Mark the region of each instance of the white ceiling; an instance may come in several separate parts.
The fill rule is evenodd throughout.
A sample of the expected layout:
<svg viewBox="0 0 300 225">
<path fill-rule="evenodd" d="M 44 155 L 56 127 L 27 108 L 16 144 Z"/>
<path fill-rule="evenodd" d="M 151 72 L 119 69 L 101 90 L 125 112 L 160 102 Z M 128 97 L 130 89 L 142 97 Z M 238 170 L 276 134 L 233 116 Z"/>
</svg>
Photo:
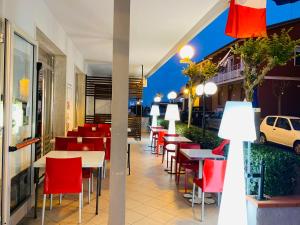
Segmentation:
<svg viewBox="0 0 300 225">
<path fill-rule="evenodd" d="M 171 56 L 176 52 L 179 44 L 183 44 L 207 25 L 207 22 L 212 21 L 219 13 L 226 8 L 227 0 L 131 0 L 130 63 L 130 74 L 141 75 L 141 65 L 144 64 L 144 74 L 152 73 Z M 45 0 L 50 9 L 69 35 L 83 55 L 83 56 L 90 67 L 89 71 L 93 71 L 91 75 L 102 74 L 107 74 L 110 67 L 106 64 L 111 64 L 112 60 L 113 32 L 113 0 Z M 214 13 L 216 5 L 222 3 L 222 10 Z M 190 33 L 189 37 L 185 34 Z M 190 32 L 194 28 L 194 32 Z M 201 26 L 198 25 L 201 21 Z"/>
</svg>

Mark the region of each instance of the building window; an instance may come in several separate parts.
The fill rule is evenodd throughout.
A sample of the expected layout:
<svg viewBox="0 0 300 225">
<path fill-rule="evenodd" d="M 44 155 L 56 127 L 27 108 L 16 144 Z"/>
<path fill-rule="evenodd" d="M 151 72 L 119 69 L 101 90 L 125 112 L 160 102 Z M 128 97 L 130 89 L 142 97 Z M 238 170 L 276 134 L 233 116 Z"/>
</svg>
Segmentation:
<svg viewBox="0 0 300 225">
<path fill-rule="evenodd" d="M 295 57 L 294 62 L 295 66 L 300 66 L 300 46 L 297 46 L 295 49 Z"/>
</svg>

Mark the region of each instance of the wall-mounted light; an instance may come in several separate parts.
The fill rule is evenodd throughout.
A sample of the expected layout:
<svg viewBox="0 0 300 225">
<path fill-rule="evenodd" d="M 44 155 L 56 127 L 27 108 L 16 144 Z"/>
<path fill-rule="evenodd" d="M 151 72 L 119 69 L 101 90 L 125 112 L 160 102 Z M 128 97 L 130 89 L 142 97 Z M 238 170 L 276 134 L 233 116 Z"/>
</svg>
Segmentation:
<svg viewBox="0 0 300 225">
<path fill-rule="evenodd" d="M 193 47 L 189 45 L 186 45 L 180 49 L 179 54 L 179 55 L 183 62 L 191 60 L 194 57 L 195 51 Z"/>
<path fill-rule="evenodd" d="M 161 97 L 160 96 L 156 96 L 155 98 L 154 96 L 154 102 L 158 103 L 161 102 Z"/>
<path fill-rule="evenodd" d="M 169 100 L 173 100 L 176 99 L 177 95 L 178 94 L 174 91 L 172 91 L 167 95 L 169 96 L 167 96 Z"/>
</svg>

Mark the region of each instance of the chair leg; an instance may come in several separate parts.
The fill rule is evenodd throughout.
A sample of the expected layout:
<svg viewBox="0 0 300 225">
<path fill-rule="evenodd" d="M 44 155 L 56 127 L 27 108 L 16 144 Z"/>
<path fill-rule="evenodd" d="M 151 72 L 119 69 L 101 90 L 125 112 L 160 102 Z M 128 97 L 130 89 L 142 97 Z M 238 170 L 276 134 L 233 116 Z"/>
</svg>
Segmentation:
<svg viewBox="0 0 300 225">
<path fill-rule="evenodd" d="M 176 173 L 175 177 L 176 175 L 177 175 L 177 177 L 176 178 L 176 184 L 179 185 L 180 179 L 180 177 L 181 165 L 179 162 L 179 173 L 177 174 L 177 171 L 175 171 L 175 175 Z"/>
<path fill-rule="evenodd" d="M 50 210 L 52 210 L 52 207 L 53 203 L 52 205 L 53 199 L 53 194 L 50 194 Z"/>
<path fill-rule="evenodd" d="M 165 152 L 165 148 L 163 146 L 162 157 L 162 164 L 164 162 Z"/>
<path fill-rule="evenodd" d="M 91 195 L 91 191 L 90 193 L 91 187 L 91 178 L 89 178 L 88 181 L 88 203 L 90 203 Z"/>
<path fill-rule="evenodd" d="M 83 184 L 82 182 L 82 186 L 81 199 L 81 208 L 83 208 Z"/>
<path fill-rule="evenodd" d="M 63 204 L 62 203 L 62 194 L 60 194 L 59 197 L 59 205 Z"/>
<path fill-rule="evenodd" d="M 81 212 L 82 214 L 82 209 L 81 211 L 82 207 L 82 193 L 79 193 L 79 223 L 81 223 L 82 217 Z"/>
<path fill-rule="evenodd" d="M 220 191 L 218 194 L 217 192 L 217 206 L 220 207 L 221 195 Z"/>
<path fill-rule="evenodd" d="M 170 161 L 171 164 L 170 169 L 171 173 L 170 173 L 172 177 L 173 169 L 173 158 L 171 156 L 171 163 Z M 167 167 L 168 167 L 168 166 L 167 165 Z"/>
<path fill-rule="evenodd" d="M 205 197 L 205 192 L 202 191 L 202 208 L 201 217 L 201 221 L 204 221 L 204 211 Z"/>
<path fill-rule="evenodd" d="M 43 201 L 42 216 L 42 225 L 44 225 L 45 212 L 46 198 L 46 194 L 44 194 L 43 197 Z"/>
<path fill-rule="evenodd" d="M 193 187 L 192 198 L 192 209 L 194 206 L 195 192 L 196 185 L 194 184 L 196 183 L 193 183 Z"/>
<path fill-rule="evenodd" d="M 169 168 L 169 164 L 168 166 L 169 162 L 168 159 L 169 161 L 168 153 L 169 153 L 167 149 L 166 151 L 167 155 L 166 159 L 167 163 L 167 168 Z"/>
<path fill-rule="evenodd" d="M 187 189 L 188 177 L 188 173 L 186 168 L 185 171 L 185 193 L 187 193 Z M 179 172 L 178 177 L 180 176 L 180 166 L 179 168 Z"/>
</svg>

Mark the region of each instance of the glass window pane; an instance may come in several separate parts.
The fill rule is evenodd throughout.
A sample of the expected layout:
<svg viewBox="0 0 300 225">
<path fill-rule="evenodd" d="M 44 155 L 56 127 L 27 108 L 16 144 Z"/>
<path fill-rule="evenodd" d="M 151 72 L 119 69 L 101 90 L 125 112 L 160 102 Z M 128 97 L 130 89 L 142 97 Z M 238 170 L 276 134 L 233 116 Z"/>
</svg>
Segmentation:
<svg viewBox="0 0 300 225">
<path fill-rule="evenodd" d="M 13 80 L 12 119 L 12 141 L 11 145 L 15 145 L 19 143 L 32 136 L 32 126 L 31 128 L 32 120 L 32 84 L 33 70 L 34 50 L 34 46 L 16 34 L 14 36 L 14 51 Z"/>
</svg>

